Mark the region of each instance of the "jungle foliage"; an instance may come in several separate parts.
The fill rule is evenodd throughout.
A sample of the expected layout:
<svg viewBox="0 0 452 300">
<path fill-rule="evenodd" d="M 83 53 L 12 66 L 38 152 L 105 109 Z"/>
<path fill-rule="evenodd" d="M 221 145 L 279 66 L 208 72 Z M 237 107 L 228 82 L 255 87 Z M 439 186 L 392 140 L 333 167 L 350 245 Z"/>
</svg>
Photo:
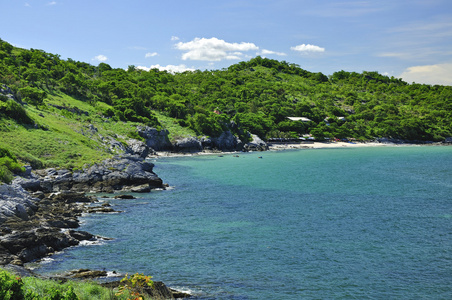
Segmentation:
<svg viewBox="0 0 452 300">
<path fill-rule="evenodd" d="M 452 86 L 409 84 L 400 79 L 366 71 L 362 73 L 339 71 L 329 76 L 304 70 L 295 64 L 259 57 L 220 70 L 190 71 L 173 74 L 155 69 L 147 71 L 131 66 L 126 70 L 113 68 L 104 62 L 96 66 L 70 59 L 64 60 L 58 55 L 35 49 L 19 49 L 0 39 L 0 83 L 8 85 L 20 100 L 38 108 L 46 105 L 48 97 L 62 93 L 87 103 L 96 108 L 101 116 L 115 121 L 136 122 L 159 128 L 161 125 L 155 114 L 161 114 L 173 119 L 180 125 L 191 129 L 199 135 L 217 136 L 227 129 L 239 134 L 249 131 L 264 139 L 296 137 L 309 133 L 317 138 L 353 138 L 365 140 L 381 137 L 388 137 L 420 141 L 440 141 L 452 135 Z M 22 124 L 34 124 L 20 104 L 2 97 L 0 101 L 0 117 L 11 118 Z M 291 121 L 286 117 L 307 117 L 311 122 Z"/>
</svg>

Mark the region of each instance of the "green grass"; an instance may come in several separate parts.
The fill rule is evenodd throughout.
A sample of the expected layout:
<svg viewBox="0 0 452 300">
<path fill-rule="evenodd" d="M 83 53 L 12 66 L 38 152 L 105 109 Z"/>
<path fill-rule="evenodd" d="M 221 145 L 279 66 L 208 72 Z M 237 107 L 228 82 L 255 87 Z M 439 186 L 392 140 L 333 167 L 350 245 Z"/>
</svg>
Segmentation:
<svg viewBox="0 0 452 300">
<path fill-rule="evenodd" d="M 25 163 L 30 163 L 43 167 L 57 166 L 62 167 L 81 167 L 85 164 L 103 160 L 113 155 L 108 146 L 103 142 L 101 137 L 113 137 L 119 141 L 124 141 L 129 133 L 135 131 L 136 125 L 132 123 L 116 122 L 103 118 L 99 112 L 100 108 L 78 100 L 63 94 L 54 94 L 44 101 L 47 105 L 36 108 L 29 105 L 25 107 L 28 115 L 35 121 L 38 126 L 26 126 L 9 119 L 0 119 L 0 132 L 1 136 L 0 147 L 4 147 L 16 155 L 18 159 Z M 79 115 L 65 110 L 60 110 L 47 104 L 79 108 L 80 110 L 88 112 L 88 116 L 83 114 Z M 90 124 L 99 130 L 93 133 L 89 129 Z"/>
<path fill-rule="evenodd" d="M 117 121 L 103 116 L 102 112 L 112 107 L 108 104 L 99 102 L 92 104 L 74 98 L 63 93 L 49 91 L 48 96 L 44 101 L 44 105 L 37 107 L 29 105 L 24 106 L 27 113 L 37 125 L 22 125 L 11 119 L 0 118 L 0 146 L 9 150 L 24 164 L 31 164 L 33 168 L 53 167 L 80 168 L 86 165 L 106 159 L 116 154 L 109 147 L 108 139 L 112 138 L 123 143 L 132 137 L 136 137 L 136 127 L 141 123 Z M 171 141 L 180 138 L 197 135 L 194 131 L 179 124 L 176 119 L 171 118 L 161 113 L 153 111 L 163 127 L 169 131 L 169 137 Z M 59 109 L 51 105 L 56 105 L 71 108 L 77 108 L 85 113 L 77 114 L 64 109 Z M 90 131 L 90 126 L 94 126 L 98 132 Z"/>
<path fill-rule="evenodd" d="M 196 136 L 196 133 L 192 130 L 187 127 L 182 127 L 176 120 L 176 119 L 166 116 L 160 112 L 154 111 L 153 112 L 156 116 L 158 120 L 161 124 L 163 128 L 167 129 L 169 132 L 169 138 L 172 143 L 175 139 L 180 138 L 191 136 Z"/>
</svg>

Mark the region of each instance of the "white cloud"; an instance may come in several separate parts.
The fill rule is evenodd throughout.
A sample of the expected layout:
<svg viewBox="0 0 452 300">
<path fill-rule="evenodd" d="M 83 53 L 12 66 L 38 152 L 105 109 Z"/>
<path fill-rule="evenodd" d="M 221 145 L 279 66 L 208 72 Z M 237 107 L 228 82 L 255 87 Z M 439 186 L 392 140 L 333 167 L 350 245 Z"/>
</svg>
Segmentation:
<svg viewBox="0 0 452 300">
<path fill-rule="evenodd" d="M 179 37 L 175 36 L 172 36 L 171 39 L 171 41 L 175 41 L 179 40 Z"/>
<path fill-rule="evenodd" d="M 158 69 L 161 71 L 167 71 L 171 73 L 180 73 L 186 71 L 193 71 L 196 69 L 187 67 L 183 64 L 179 65 L 172 65 L 162 66 L 158 64 L 154 65 L 149 66 L 151 67 L 139 66 L 138 65 L 137 69 L 148 71 L 152 69 Z"/>
<path fill-rule="evenodd" d="M 145 58 L 153 57 L 158 55 L 158 53 L 156 52 L 149 53 L 151 52 L 145 54 Z"/>
<path fill-rule="evenodd" d="M 301 44 L 290 48 L 291 50 L 301 52 L 324 52 L 325 50 L 326 49 L 315 45 L 307 44 Z"/>
<path fill-rule="evenodd" d="M 56 1 L 53 1 L 48 3 L 46 4 L 50 6 L 52 5 L 56 5 L 58 3 Z"/>
<path fill-rule="evenodd" d="M 99 55 L 95 56 L 92 60 L 93 60 L 101 62 L 107 61 L 109 59 L 104 55 Z"/>
<path fill-rule="evenodd" d="M 416 83 L 427 84 L 436 85 L 434 84 L 445 85 L 452 85 L 452 63 L 445 63 L 441 64 L 418 66 L 408 67 L 399 77 L 405 81 L 409 83 L 416 82 Z"/>
<path fill-rule="evenodd" d="M 242 42 L 243 43 L 229 43 L 214 37 L 209 39 L 203 38 L 198 38 L 186 43 L 180 42 L 175 45 L 175 48 L 185 52 L 182 56 L 183 60 L 218 61 L 225 60 L 239 60 L 243 54 L 242 52 L 250 51 L 260 49 L 255 44 Z"/>
<path fill-rule="evenodd" d="M 274 55 L 281 56 L 285 56 L 288 54 L 281 52 L 277 52 L 265 49 L 261 49 L 263 50 L 257 53 L 259 55 Z"/>
<path fill-rule="evenodd" d="M 25 4 L 25 7 L 31 7 L 31 6 L 27 1 Z"/>
</svg>

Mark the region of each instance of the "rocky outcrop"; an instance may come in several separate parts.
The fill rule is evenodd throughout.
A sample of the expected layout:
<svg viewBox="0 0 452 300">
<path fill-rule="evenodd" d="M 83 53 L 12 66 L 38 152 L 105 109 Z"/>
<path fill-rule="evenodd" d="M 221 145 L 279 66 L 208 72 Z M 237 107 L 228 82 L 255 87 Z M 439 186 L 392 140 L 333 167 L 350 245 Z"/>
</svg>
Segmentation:
<svg viewBox="0 0 452 300">
<path fill-rule="evenodd" d="M 27 211 L 26 215 L 18 216 L 14 215 L 9 217 L 0 224 L 0 265 L 11 263 L 21 265 L 26 262 L 32 261 L 68 247 L 77 245 L 84 240 L 93 240 L 97 238 L 88 232 L 73 230 L 79 227 L 78 217 L 86 210 L 81 203 L 90 203 L 96 199 L 77 193 L 59 193 L 46 195 L 40 200 L 36 199 L 32 205 L 35 209 Z"/>
<path fill-rule="evenodd" d="M 194 137 L 188 137 L 176 141 L 174 144 L 174 151 L 179 152 L 198 152 L 203 150 L 203 148 L 202 144 L 200 140 Z"/>
<path fill-rule="evenodd" d="M 86 196 L 84 192 L 108 192 L 123 191 L 148 192 L 153 188 L 163 188 L 162 180 L 153 172 L 153 164 L 145 161 L 142 157 L 129 155 L 112 158 L 82 170 L 75 171 L 51 168 L 32 172 L 28 167 L 22 177 L 16 177 L 10 185 L 4 184 L 0 185 L 0 264 L 14 263 L 21 264 L 44 256 L 68 247 L 76 245 L 83 240 L 90 240 L 96 237 L 88 233 L 72 230 L 79 227 L 78 217 L 84 212 L 116 212 L 111 208 L 106 206 L 96 207 L 85 207 L 84 203 L 90 203 L 96 201 L 94 197 Z"/>
<path fill-rule="evenodd" d="M 212 138 L 212 142 L 213 146 L 219 150 L 224 151 L 239 151 L 243 150 L 243 142 L 229 131 L 224 131 L 220 136 L 216 138 Z"/>
<path fill-rule="evenodd" d="M 137 129 L 138 134 L 145 140 L 146 145 L 156 151 L 168 151 L 172 150 L 172 145 L 168 137 L 168 130 L 160 130 L 146 126 L 138 126 Z"/>
<path fill-rule="evenodd" d="M 246 151 L 264 151 L 268 150 L 268 146 L 266 142 L 265 142 L 256 135 L 252 134 L 251 135 L 252 141 L 249 142 L 244 145 L 245 152 Z"/>
<path fill-rule="evenodd" d="M 14 216 L 20 219 L 24 220 L 28 220 L 28 216 L 37 210 L 36 202 L 40 200 L 34 197 L 24 189 L 21 185 L 14 181 L 11 185 L 5 184 L 0 184 L 0 224 L 4 222 L 6 219 Z"/>
<path fill-rule="evenodd" d="M 146 158 L 149 154 L 154 154 L 155 151 L 151 148 L 145 143 L 141 141 L 135 139 L 131 139 L 127 141 L 128 148 L 127 146 L 126 151 L 127 154 L 136 155 L 142 158 Z"/>
<path fill-rule="evenodd" d="M 168 287 L 161 281 L 154 281 L 153 287 L 148 287 L 143 289 L 145 293 L 153 298 L 158 299 L 173 299 L 188 298 L 192 296 L 186 293 L 175 290 Z M 125 284 L 119 281 L 114 281 L 112 282 L 108 282 L 101 285 L 112 289 L 117 288 Z"/>
<path fill-rule="evenodd" d="M 154 188 L 163 188 L 163 182 L 153 171 L 153 164 L 144 160 L 141 156 L 124 155 L 115 157 L 89 167 L 81 171 L 72 171 L 65 169 L 56 169 L 54 168 L 36 171 L 41 190 L 48 192 L 68 191 L 85 192 L 104 192 L 127 191 L 137 191 L 136 187 L 140 187 L 139 191 L 147 192 Z M 30 184 L 25 182 L 23 184 Z"/>
</svg>

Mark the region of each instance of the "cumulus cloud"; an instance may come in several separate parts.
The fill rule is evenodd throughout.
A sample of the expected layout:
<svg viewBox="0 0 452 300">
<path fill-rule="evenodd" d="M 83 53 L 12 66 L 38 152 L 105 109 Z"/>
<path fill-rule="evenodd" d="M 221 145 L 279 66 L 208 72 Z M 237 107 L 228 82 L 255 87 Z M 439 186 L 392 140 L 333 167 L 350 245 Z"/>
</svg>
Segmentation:
<svg viewBox="0 0 452 300">
<path fill-rule="evenodd" d="M 416 82 L 416 83 L 427 84 L 436 85 L 434 84 L 444 85 L 448 85 L 452 86 L 452 63 L 444 63 L 442 64 L 429 65 L 419 66 L 415 66 L 407 68 L 399 77 L 405 81 L 409 83 Z"/>
<path fill-rule="evenodd" d="M 95 56 L 92 60 L 102 62 L 106 61 L 109 59 L 104 55 L 99 55 Z"/>
<path fill-rule="evenodd" d="M 281 52 L 277 52 L 265 49 L 261 49 L 263 50 L 257 53 L 260 55 L 274 55 L 281 56 L 285 56 L 288 54 Z"/>
<path fill-rule="evenodd" d="M 184 65 L 185 64 L 177 65 L 172 65 L 162 66 L 158 64 L 154 65 L 152 65 L 149 67 L 142 66 L 138 66 L 137 69 L 148 71 L 152 69 L 158 69 L 161 71 L 167 71 L 171 73 L 180 73 L 186 71 L 192 71 L 196 70 L 194 68 L 190 68 Z"/>
<path fill-rule="evenodd" d="M 300 52 L 305 53 L 320 52 L 324 52 L 325 50 L 326 49 L 315 45 L 307 44 L 301 44 L 290 48 L 291 50 Z"/>
<path fill-rule="evenodd" d="M 175 48 L 185 52 L 182 56 L 182 60 L 216 61 L 227 60 L 238 60 L 243 56 L 243 52 L 255 50 L 253 51 L 259 50 L 259 47 L 252 43 L 229 43 L 214 37 L 209 39 L 203 38 L 195 38 L 194 40 L 185 43 L 181 42 L 175 44 Z"/>
<path fill-rule="evenodd" d="M 156 52 L 151 52 L 153 53 L 150 52 L 145 54 L 145 58 L 153 57 L 158 55 L 158 53 Z"/>
<path fill-rule="evenodd" d="M 175 41 L 179 40 L 179 37 L 175 36 L 172 36 L 171 39 L 171 41 Z"/>
</svg>

